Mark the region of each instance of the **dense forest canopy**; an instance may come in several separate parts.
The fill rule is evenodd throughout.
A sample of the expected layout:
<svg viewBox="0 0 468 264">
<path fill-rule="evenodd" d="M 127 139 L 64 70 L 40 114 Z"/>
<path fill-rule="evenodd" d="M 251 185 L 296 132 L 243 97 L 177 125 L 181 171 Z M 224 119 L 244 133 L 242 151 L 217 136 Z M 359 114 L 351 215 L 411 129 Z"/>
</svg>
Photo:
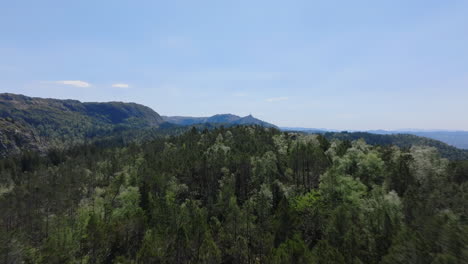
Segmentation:
<svg viewBox="0 0 468 264">
<path fill-rule="evenodd" d="M 27 151 L 20 156 L 3 158 L 0 163 L 0 262 L 5 263 L 311 263 L 466 263 L 468 256 L 468 161 L 452 161 L 442 158 L 435 148 L 415 146 L 401 149 L 393 145 L 373 146 L 362 140 L 328 139 L 324 136 L 281 132 L 277 129 L 254 126 L 225 127 L 201 130 L 194 128 L 177 136 L 162 136 L 143 143 L 86 144 L 66 150 L 52 150 L 45 156 Z"/>
</svg>

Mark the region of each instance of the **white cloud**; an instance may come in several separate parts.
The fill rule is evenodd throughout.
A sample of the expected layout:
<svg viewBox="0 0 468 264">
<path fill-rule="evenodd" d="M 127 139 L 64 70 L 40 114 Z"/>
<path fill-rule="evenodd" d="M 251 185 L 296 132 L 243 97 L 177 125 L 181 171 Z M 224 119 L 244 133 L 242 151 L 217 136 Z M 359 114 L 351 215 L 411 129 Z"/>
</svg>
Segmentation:
<svg viewBox="0 0 468 264">
<path fill-rule="evenodd" d="M 52 82 L 58 84 L 69 85 L 71 86 L 83 88 L 90 87 L 91 85 L 90 83 L 78 80 L 65 80 L 61 81 L 58 81 Z"/>
<path fill-rule="evenodd" d="M 116 83 L 111 85 L 113 86 L 111 87 L 118 88 L 125 88 L 123 89 L 128 88 L 130 87 L 129 84 L 121 83 Z"/>
<path fill-rule="evenodd" d="M 276 97 L 272 98 L 267 98 L 266 101 L 269 102 L 274 102 L 285 101 L 289 99 L 288 97 Z"/>
</svg>

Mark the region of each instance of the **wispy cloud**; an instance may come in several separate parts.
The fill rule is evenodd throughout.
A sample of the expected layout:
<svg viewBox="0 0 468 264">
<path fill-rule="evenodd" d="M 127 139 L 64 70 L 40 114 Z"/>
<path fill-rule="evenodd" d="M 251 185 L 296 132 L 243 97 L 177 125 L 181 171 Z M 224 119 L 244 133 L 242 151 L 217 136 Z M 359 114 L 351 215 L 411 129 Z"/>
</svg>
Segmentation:
<svg viewBox="0 0 468 264">
<path fill-rule="evenodd" d="M 289 99 L 288 97 L 275 97 L 271 98 L 267 98 L 266 101 L 269 102 L 274 102 L 285 101 Z"/>
<path fill-rule="evenodd" d="M 64 80 L 60 81 L 54 81 L 53 83 L 65 85 L 69 85 L 71 86 L 83 88 L 89 87 L 92 85 L 89 83 L 84 81 L 76 80 Z"/>
<path fill-rule="evenodd" d="M 121 83 L 116 83 L 111 85 L 113 86 L 111 87 L 117 88 L 121 88 L 125 89 L 130 87 L 130 86 L 129 84 Z"/>
</svg>

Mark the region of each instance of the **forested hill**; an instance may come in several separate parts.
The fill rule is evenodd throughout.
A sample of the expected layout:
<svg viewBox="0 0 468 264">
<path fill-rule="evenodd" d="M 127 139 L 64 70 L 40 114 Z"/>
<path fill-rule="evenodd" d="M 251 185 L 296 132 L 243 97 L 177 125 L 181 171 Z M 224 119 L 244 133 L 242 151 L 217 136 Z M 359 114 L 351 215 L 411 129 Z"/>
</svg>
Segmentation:
<svg viewBox="0 0 468 264">
<path fill-rule="evenodd" d="M 144 144 L 132 144 L 121 147 L 105 147 L 89 144 L 67 150 L 51 152 L 46 157 L 30 153 L 0 160 L 0 263 L 188 263 L 201 264 L 210 263 L 243 264 L 262 263 L 285 264 L 331 263 L 336 264 L 465 263 L 468 258 L 468 162 L 450 162 L 441 158 L 433 148 L 415 147 L 404 149 L 368 145 L 361 140 L 351 142 L 335 140 L 330 142 L 321 135 L 291 134 L 257 126 L 239 126 L 199 131 L 194 128 L 178 136 L 157 138 Z"/>
<path fill-rule="evenodd" d="M 243 117 L 231 114 L 219 114 L 209 117 L 198 117 L 176 116 L 163 116 L 163 119 L 168 122 L 179 125 L 184 125 L 207 124 L 223 124 L 227 126 L 240 125 L 257 125 L 265 127 L 272 127 L 277 128 L 276 126 L 270 123 L 261 120 L 254 117 L 250 115 Z"/>
<path fill-rule="evenodd" d="M 158 127 L 163 121 L 160 115 L 148 107 L 139 104 L 118 102 L 100 103 L 84 103 L 74 100 L 65 100 L 34 98 L 16 94 L 2 93 L 0 97 L 0 156 L 12 153 L 18 153 L 23 149 L 41 151 L 54 147 L 58 147 L 80 143 L 87 139 L 106 134 L 119 129 Z"/>
<path fill-rule="evenodd" d="M 425 130 L 421 131 L 415 130 L 388 131 L 384 130 L 375 130 L 371 131 L 366 131 L 374 134 L 409 134 L 424 137 L 430 138 L 441 141 L 461 149 L 468 149 L 468 131 L 436 131 L 438 130 L 433 131 L 429 131 Z"/>
<path fill-rule="evenodd" d="M 407 134 L 391 134 L 387 135 L 381 134 L 376 134 L 364 132 L 327 132 L 322 134 L 329 140 L 335 139 L 353 141 L 353 140 L 364 139 L 366 143 L 373 145 L 395 145 L 401 148 L 409 148 L 413 146 L 427 146 L 436 148 L 442 157 L 452 160 L 468 160 L 468 150 L 459 149 L 437 140 L 419 136 Z"/>
</svg>

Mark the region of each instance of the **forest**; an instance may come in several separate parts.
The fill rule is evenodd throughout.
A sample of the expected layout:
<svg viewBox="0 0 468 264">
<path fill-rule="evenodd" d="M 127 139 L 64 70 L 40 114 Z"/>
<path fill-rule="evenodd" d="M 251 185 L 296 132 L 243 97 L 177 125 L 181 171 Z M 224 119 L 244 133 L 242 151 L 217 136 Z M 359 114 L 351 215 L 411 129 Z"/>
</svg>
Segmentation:
<svg viewBox="0 0 468 264">
<path fill-rule="evenodd" d="M 321 263 L 439 263 L 468 263 L 468 162 L 443 159 L 436 148 L 419 146 L 369 145 L 363 139 L 352 140 L 289 132 L 257 126 L 221 127 L 209 129 L 193 128 L 181 134 L 155 137 L 150 140 L 128 142 L 120 140 L 86 143 L 67 148 L 52 149 L 46 155 L 32 151 L 0 159 L 0 263 Z"/>
</svg>

